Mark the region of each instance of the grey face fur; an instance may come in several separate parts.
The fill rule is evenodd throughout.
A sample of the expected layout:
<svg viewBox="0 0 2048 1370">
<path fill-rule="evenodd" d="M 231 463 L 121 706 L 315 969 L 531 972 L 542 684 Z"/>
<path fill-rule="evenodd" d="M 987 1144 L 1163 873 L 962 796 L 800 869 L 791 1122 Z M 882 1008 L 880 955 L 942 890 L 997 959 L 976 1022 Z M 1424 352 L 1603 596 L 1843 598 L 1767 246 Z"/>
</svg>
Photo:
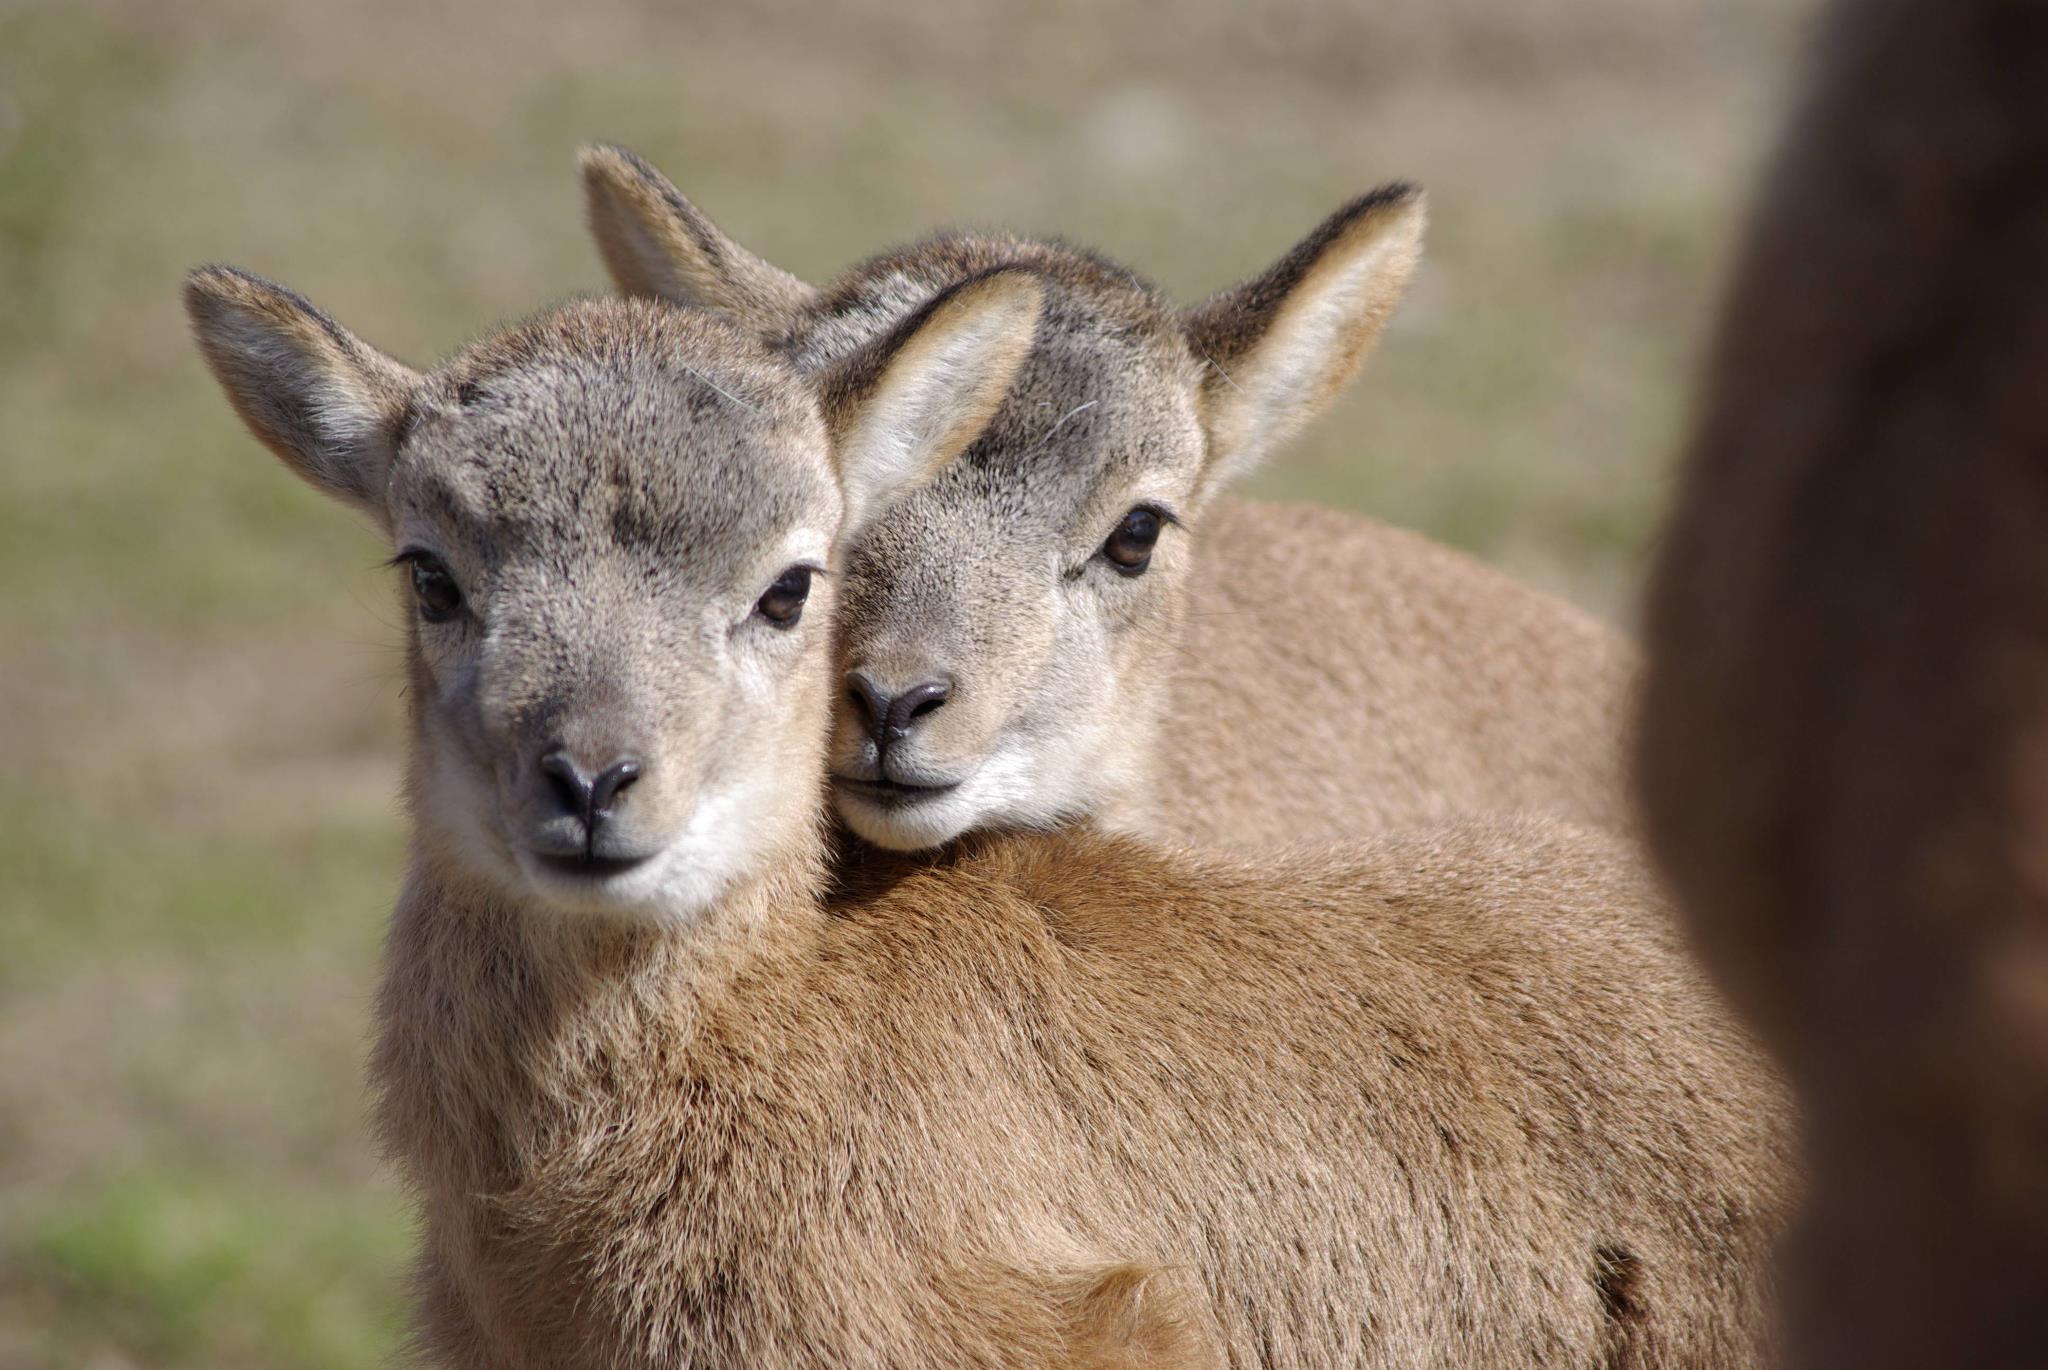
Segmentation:
<svg viewBox="0 0 2048 1370">
<path fill-rule="evenodd" d="M 601 147 L 584 154 L 592 229 L 620 288 L 718 308 L 756 328 L 807 374 L 831 367 L 949 285 L 982 270 L 1022 264 L 1046 279 L 1046 308 L 1033 353 L 983 436 L 935 480 L 862 535 L 849 558 L 831 761 L 837 807 L 856 832 L 886 847 L 925 848 L 980 826 L 1041 826 L 1086 815 L 1115 826 L 1142 826 L 1157 722 L 1169 689 L 1200 516 L 1214 493 L 1315 413 L 1354 371 L 1397 300 L 1418 254 L 1422 214 L 1417 194 L 1396 186 L 1347 205 L 1266 273 L 1183 314 L 1128 272 L 1068 246 L 996 235 L 940 237 L 869 261 L 817 292 L 732 243 L 653 169 L 628 153 Z M 1105 544 L 1135 510 L 1159 531 L 1149 557 L 1133 567 Z"/>
<path fill-rule="evenodd" d="M 701 907 L 734 876 L 801 765 L 778 735 L 817 674 L 805 651 L 817 622 L 776 623 L 758 607 L 779 578 L 823 570 L 842 514 L 821 423 L 791 375 L 705 319 L 668 311 L 613 318 L 583 304 L 461 357 L 451 368 L 464 403 L 430 409 L 400 447 L 389 487 L 395 545 L 435 555 L 460 582 L 465 609 L 446 624 L 419 623 L 428 811 L 458 817 L 460 838 L 479 865 L 568 899 Z M 587 803 L 579 791 L 624 764 L 627 787 Z M 578 808 L 610 814 L 593 825 Z"/>
<path fill-rule="evenodd" d="M 576 302 L 483 341 L 425 377 L 379 355 L 293 294 L 246 275 L 216 268 L 193 274 L 186 297 L 202 347 L 244 419 L 302 476 L 369 511 L 386 531 L 417 596 L 410 656 L 417 746 L 413 786 L 422 835 L 475 878 L 553 907 L 689 917 L 811 835 L 818 785 L 818 730 L 831 688 L 831 566 L 841 534 L 919 482 L 984 419 L 1029 341 L 1039 288 L 1018 273 L 970 284 L 843 367 L 825 370 L 825 400 L 781 358 L 723 318 L 642 301 Z"/>
<path fill-rule="evenodd" d="M 861 538 L 849 556 L 840 661 L 845 693 L 835 719 L 831 757 L 836 803 L 858 832 L 896 847 L 931 846 L 984 823 L 1045 824 L 1094 811 L 1102 797 L 1143 785 L 1144 734 L 1178 633 L 1179 597 L 1161 591 L 1178 571 L 1185 549 L 1171 522 L 1195 514 L 1204 445 L 1194 403 L 1195 366 L 1171 323 L 1127 277 L 1089 264 L 1097 296 L 1054 285 L 1033 354 L 987 430 L 966 452 Z M 882 265 L 800 318 L 787 339 L 792 354 L 806 371 L 832 366 L 839 352 L 927 298 L 955 271 L 971 272 L 980 252 L 967 246 L 956 259 L 925 254 Z M 1102 554 L 1105 539 L 1133 509 L 1150 510 L 1166 530 L 1142 571 L 1121 567 Z M 892 737 L 878 701 L 899 699 L 930 681 L 945 691 L 941 701 Z"/>
</svg>

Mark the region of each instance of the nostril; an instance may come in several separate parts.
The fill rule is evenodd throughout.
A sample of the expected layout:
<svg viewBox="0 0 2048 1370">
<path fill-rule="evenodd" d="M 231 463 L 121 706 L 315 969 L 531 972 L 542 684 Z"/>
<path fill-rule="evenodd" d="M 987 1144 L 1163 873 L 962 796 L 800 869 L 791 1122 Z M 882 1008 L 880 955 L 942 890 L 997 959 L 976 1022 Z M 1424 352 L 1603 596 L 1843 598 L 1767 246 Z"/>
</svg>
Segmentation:
<svg viewBox="0 0 2048 1370">
<path fill-rule="evenodd" d="M 879 740 L 890 703 L 888 697 L 861 671 L 852 671 L 847 676 L 847 698 L 865 731 Z"/>
<path fill-rule="evenodd" d="M 907 736 L 913 724 L 941 707 L 950 696 L 954 685 L 950 679 L 940 678 L 920 683 L 895 698 L 888 706 L 885 722 L 885 732 L 893 737 Z"/>
<path fill-rule="evenodd" d="M 565 751 L 557 750 L 544 755 L 539 764 L 557 801 L 564 810 L 580 819 L 586 816 L 591 809 L 592 785 Z"/>
<path fill-rule="evenodd" d="M 601 773 L 592 786 L 590 802 L 593 817 L 601 817 L 608 813 L 616 797 L 636 782 L 642 773 L 642 763 L 636 758 L 620 758 Z"/>
</svg>

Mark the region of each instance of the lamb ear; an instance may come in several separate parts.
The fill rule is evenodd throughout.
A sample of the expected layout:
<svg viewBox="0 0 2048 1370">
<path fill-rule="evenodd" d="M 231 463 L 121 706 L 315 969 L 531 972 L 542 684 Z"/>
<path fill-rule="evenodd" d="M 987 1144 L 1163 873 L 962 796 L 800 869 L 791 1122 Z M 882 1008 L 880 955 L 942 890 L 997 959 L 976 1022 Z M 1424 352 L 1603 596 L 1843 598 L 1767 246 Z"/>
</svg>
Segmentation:
<svg viewBox="0 0 2048 1370">
<path fill-rule="evenodd" d="M 1005 268 L 970 278 L 931 300 L 891 333 L 859 350 L 823 379 L 822 397 L 848 507 L 844 536 L 849 538 L 972 443 L 999 406 L 1032 346 L 1044 296 L 1039 279 L 1028 270 Z"/>
<path fill-rule="evenodd" d="M 1366 194 L 1339 209 L 1268 270 L 1187 311 L 1183 320 L 1190 346 L 1206 365 L 1201 403 L 1210 454 L 1203 484 L 1208 493 L 1245 473 L 1319 414 L 1358 370 L 1405 291 L 1419 259 L 1426 214 L 1421 190 L 1395 183 Z"/>
<path fill-rule="evenodd" d="M 816 289 L 747 251 L 724 233 L 655 168 L 625 148 L 591 144 L 579 153 L 588 225 L 616 287 L 622 294 L 660 298 L 683 304 L 724 310 L 757 331 L 770 331 L 815 297 Z"/>
<path fill-rule="evenodd" d="M 185 278 L 184 303 L 199 347 L 230 402 L 249 429 L 295 473 L 324 492 L 367 512 L 381 525 L 389 522 L 384 491 L 400 425 L 420 378 L 415 372 L 366 344 L 293 291 L 233 268 L 215 265 L 194 270 Z"/>
</svg>

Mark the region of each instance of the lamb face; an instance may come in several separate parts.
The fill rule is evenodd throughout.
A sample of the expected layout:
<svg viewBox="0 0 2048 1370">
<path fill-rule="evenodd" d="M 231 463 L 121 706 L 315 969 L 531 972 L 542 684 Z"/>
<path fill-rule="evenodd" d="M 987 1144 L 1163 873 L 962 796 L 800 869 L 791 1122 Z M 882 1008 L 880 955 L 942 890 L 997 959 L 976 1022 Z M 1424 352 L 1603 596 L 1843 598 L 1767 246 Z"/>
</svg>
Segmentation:
<svg viewBox="0 0 2048 1370">
<path fill-rule="evenodd" d="M 210 268 L 188 282 L 188 303 L 207 358 L 251 428 L 303 477 L 368 512 L 388 534 L 406 580 L 414 739 L 411 776 L 420 843 L 449 867 L 519 903 L 687 922 L 704 918 L 738 881 L 814 852 L 822 722 L 835 678 L 831 624 L 835 555 L 845 536 L 948 460 L 982 423 L 1032 334 L 1039 290 L 1022 272 L 969 283 L 820 378 L 807 378 L 728 320 L 642 301 L 575 302 L 489 338 L 424 376 L 376 352 L 292 293 L 237 272 Z"/>
</svg>

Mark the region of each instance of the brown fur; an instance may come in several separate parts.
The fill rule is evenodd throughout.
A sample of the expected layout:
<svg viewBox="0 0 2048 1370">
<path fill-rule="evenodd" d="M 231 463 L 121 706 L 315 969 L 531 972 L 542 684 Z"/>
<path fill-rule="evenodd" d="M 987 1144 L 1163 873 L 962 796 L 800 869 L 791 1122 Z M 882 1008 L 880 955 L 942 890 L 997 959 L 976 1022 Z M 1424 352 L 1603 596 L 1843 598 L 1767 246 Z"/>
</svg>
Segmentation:
<svg viewBox="0 0 2048 1370">
<path fill-rule="evenodd" d="M 639 302 L 586 302 L 537 317 L 424 376 L 322 341 L 308 305 L 254 278 L 213 270 L 187 286 L 202 345 L 247 414 L 326 412 L 394 373 L 412 377 L 404 417 L 296 465 L 344 496 L 380 489 L 395 540 L 431 545 L 463 584 L 468 620 L 414 619 L 410 656 L 412 863 L 391 927 L 373 1067 L 381 1130 L 423 1210 L 417 1336 L 426 1356 L 463 1370 L 696 1364 L 956 1366 L 1715 1366 L 1752 1364 L 1763 1336 L 1764 1253 L 1786 1195 L 1782 1100 L 1774 1079 L 1682 954 L 1667 916 L 1620 839 L 1543 823 L 1475 823 L 1267 865 L 1210 860 L 1094 833 L 970 838 L 936 860 L 868 853 L 831 882 L 821 821 L 834 585 L 824 575 L 793 625 L 766 627 L 747 607 L 811 530 L 857 537 L 831 482 L 863 481 L 877 502 L 912 487 L 958 422 L 1002 389 L 1037 300 L 1011 272 L 959 286 L 882 366 L 833 383 L 829 428 L 803 382 L 756 341 L 712 316 Z M 602 828 L 641 861 L 622 874 L 536 866 L 528 811 L 548 794 L 527 756 L 590 734 L 644 762 Z"/>
<path fill-rule="evenodd" d="M 1208 513 L 1155 773 L 1160 794 L 1182 797 L 1159 814 L 1162 828 L 1193 845 L 1273 844 L 1304 838 L 1324 839 L 1464 814 L 1568 808 L 1565 795 L 1586 799 L 1578 818 L 1621 829 L 1618 740 L 1624 733 L 1635 652 L 1606 626 L 1456 551 L 1369 520 L 1302 505 L 1223 501 Z M 1329 604 L 1372 604 L 1363 621 L 1328 619 Z M 1315 566 L 1305 585 L 1302 547 L 1315 548 Z M 1248 638 L 1261 652 L 1256 670 L 1246 667 Z"/>
<path fill-rule="evenodd" d="M 1357 371 L 1392 312 L 1420 252 L 1420 193 L 1393 185 L 1343 206 L 1266 271 L 1182 313 L 1129 272 L 1079 248 L 999 234 L 945 234 L 872 258 L 797 301 L 759 308 L 749 282 L 775 270 L 723 235 L 661 175 L 629 152 L 595 147 L 583 155 L 591 223 L 620 289 L 721 308 L 773 340 L 805 371 L 833 364 L 957 279 L 1004 265 L 1024 265 L 1046 280 L 1048 305 L 1033 357 L 969 456 L 868 533 L 850 559 L 843 665 L 899 691 L 927 678 L 951 681 L 948 700 L 892 751 L 890 780 L 957 786 L 945 800 L 887 813 L 842 786 L 840 809 L 865 838 L 903 849 L 934 844 L 972 827 L 1032 826 L 1088 816 L 1117 829 L 1241 844 L 1338 839 L 1452 812 L 1536 810 L 1610 828 L 1626 827 L 1620 725 L 1636 667 L 1631 646 L 1586 615 L 1435 545 L 1362 518 L 1226 499 L 1217 493 L 1312 419 Z M 1144 576 L 1120 579 L 1089 556 L 1133 503 L 1162 503 L 1178 515 Z M 835 733 L 834 774 L 868 784 L 884 770 L 856 708 L 841 707 Z M 674 254 L 666 263 L 623 258 L 613 245 L 629 238 Z"/>
<path fill-rule="evenodd" d="M 1809 102 L 1770 179 L 1726 308 L 1677 507 L 1655 574 L 1640 773 L 1649 830 L 1713 967 L 1788 1063 L 1806 1111 L 1815 1189 L 1791 1255 L 1794 1364 L 1825 1367 L 2036 1366 L 2048 1361 L 2048 902 L 2039 853 L 2048 848 L 2048 463 L 2048 13 L 2014 0 L 1871 0 L 1837 7 Z"/>
<path fill-rule="evenodd" d="M 424 1331 L 451 1363 L 532 1366 L 679 1364 L 1061 1365 L 1087 1327 L 1152 1346 L 1198 1336 L 1237 1365 L 1752 1365 L 1762 1318 L 1764 1256 L 1782 1183 L 1776 1091 L 1689 969 L 1619 844 L 1580 833 L 1511 826 L 1389 840 L 1370 855 L 1304 863 L 1294 875 L 1159 855 L 1089 835 L 977 842 L 937 869 L 893 858 L 822 908 L 797 886 L 760 890 L 761 941 L 718 962 L 664 938 L 584 928 L 541 947 L 501 911 L 421 890 L 395 924 L 378 1064 L 387 1134 L 424 1184 L 431 1231 L 448 1235 L 430 1276 L 472 1290 Z M 1127 1265 L 1178 1292 L 1164 1307 L 1122 1299 L 1129 1275 L 1082 1299 L 1070 1291 Z M 490 1328 L 487 1354 L 453 1355 L 474 1322 Z M 1637 1272 L 1620 1300 L 1609 1268 L 1625 1254 Z"/>
</svg>

